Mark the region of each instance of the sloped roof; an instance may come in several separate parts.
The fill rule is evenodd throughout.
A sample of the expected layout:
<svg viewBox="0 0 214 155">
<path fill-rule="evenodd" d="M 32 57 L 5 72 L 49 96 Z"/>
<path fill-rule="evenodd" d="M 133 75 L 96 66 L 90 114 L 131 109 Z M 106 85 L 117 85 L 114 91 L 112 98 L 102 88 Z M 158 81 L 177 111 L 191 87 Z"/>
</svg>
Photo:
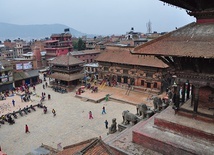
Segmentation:
<svg viewBox="0 0 214 155">
<path fill-rule="evenodd" d="M 80 73 L 72 74 L 68 75 L 70 74 L 65 74 L 56 72 L 54 73 L 53 73 L 49 75 L 48 76 L 48 77 L 60 80 L 67 81 L 71 81 L 79 79 L 82 79 L 84 76 L 84 74 Z"/>
<path fill-rule="evenodd" d="M 125 48 L 121 48 L 121 49 L 116 48 L 114 49 L 109 49 L 104 51 L 97 57 L 96 61 L 101 62 L 107 62 L 123 64 L 134 65 L 145 66 L 149 67 L 166 68 L 168 67 L 168 65 L 164 63 L 160 60 L 156 58 L 153 56 L 144 56 L 132 55 L 129 50 Z"/>
<path fill-rule="evenodd" d="M 76 58 L 69 54 L 67 55 L 62 55 L 58 56 L 53 60 L 49 62 L 52 64 L 66 66 L 75 65 L 79 64 L 83 64 L 84 62 Z"/>
<path fill-rule="evenodd" d="M 34 77 L 40 76 L 39 75 L 39 71 L 38 73 L 39 70 L 28 70 L 30 71 L 20 72 L 15 72 L 13 73 L 14 81 L 17 81 L 29 78 Z"/>
<path fill-rule="evenodd" d="M 96 54 L 101 52 L 98 50 L 83 50 L 81 51 L 73 51 L 69 53 L 72 55 L 76 55 L 74 56 L 82 55 L 95 54 Z"/>
<path fill-rule="evenodd" d="M 209 8 L 213 8 L 214 4 L 214 1 L 212 0 L 194 1 L 196 0 L 159 0 L 173 5 L 174 5 L 178 7 L 184 8 L 184 9 L 193 11 L 198 10 L 204 10 L 208 8 L 211 9 Z"/>
<path fill-rule="evenodd" d="M 170 56 L 186 57 L 190 57 L 201 58 L 199 57 L 208 58 L 214 58 L 214 23 L 206 23 L 202 24 L 192 23 L 183 27 L 160 37 L 149 42 L 139 46 L 134 49 L 131 53 L 136 54 L 149 55 Z"/>
<path fill-rule="evenodd" d="M 57 155 L 73 155 L 77 154 L 92 155 L 114 155 L 114 154 L 111 150 L 102 140 L 97 138 L 93 138 L 76 144 L 65 147 L 64 146 L 64 150 L 58 153 Z"/>
</svg>

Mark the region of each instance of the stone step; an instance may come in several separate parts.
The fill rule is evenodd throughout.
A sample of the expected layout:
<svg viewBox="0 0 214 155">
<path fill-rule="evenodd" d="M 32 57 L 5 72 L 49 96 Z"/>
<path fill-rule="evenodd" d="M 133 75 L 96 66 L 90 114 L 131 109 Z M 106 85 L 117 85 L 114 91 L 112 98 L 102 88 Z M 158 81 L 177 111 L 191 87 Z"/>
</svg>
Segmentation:
<svg viewBox="0 0 214 155">
<path fill-rule="evenodd" d="M 81 98 L 81 101 L 87 102 L 89 99 L 87 98 L 83 98 L 85 97 Z"/>
</svg>

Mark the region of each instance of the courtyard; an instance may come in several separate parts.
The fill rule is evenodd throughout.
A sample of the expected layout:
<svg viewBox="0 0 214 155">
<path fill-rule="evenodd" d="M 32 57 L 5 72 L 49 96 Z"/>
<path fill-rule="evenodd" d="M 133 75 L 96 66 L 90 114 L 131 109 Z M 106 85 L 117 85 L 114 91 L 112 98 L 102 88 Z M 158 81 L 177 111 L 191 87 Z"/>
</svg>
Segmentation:
<svg viewBox="0 0 214 155">
<path fill-rule="evenodd" d="M 43 109 L 36 107 L 36 111 L 33 111 L 27 115 L 21 117 L 18 113 L 18 119 L 15 119 L 15 125 L 9 125 L 8 123 L 1 125 L 0 132 L 0 144 L 2 151 L 10 155 L 23 155 L 29 153 L 43 144 L 50 146 L 57 149 L 57 146 L 60 142 L 62 147 L 74 144 L 91 138 L 98 137 L 106 138 L 107 136 L 108 129 L 106 129 L 104 123 L 106 119 L 109 123 L 109 126 L 111 126 L 111 122 L 113 118 L 117 118 L 117 124 L 122 122 L 122 113 L 124 110 L 128 110 L 133 113 L 136 114 L 136 109 L 135 105 L 123 102 L 119 102 L 111 99 L 107 102 L 104 100 L 99 103 L 91 102 L 75 97 L 75 92 L 63 94 L 55 92 L 50 88 L 43 89 L 42 84 L 36 86 L 36 95 L 31 95 L 32 101 L 28 102 L 21 102 L 20 96 L 16 95 L 11 97 L 8 97 L 7 100 L 0 101 L 1 106 L 3 104 L 7 105 L 8 109 L 3 109 L 4 113 L 7 112 L 11 112 L 27 105 L 34 105 L 39 103 L 42 92 L 44 92 L 51 95 L 51 100 L 45 100 L 43 105 L 47 106 L 48 110 L 47 114 L 44 114 Z M 129 100 L 135 100 L 136 103 L 141 101 L 145 99 L 147 95 L 140 99 L 139 95 L 143 95 L 141 94 L 131 93 L 127 98 L 134 98 Z M 88 111 L 92 111 L 94 119 L 88 119 Z M 30 133 L 26 134 L 25 131 L 25 124 L 29 126 Z M 107 114 L 101 114 L 103 105 L 105 106 Z M 53 107 L 56 111 L 56 116 L 54 117 L 51 111 L 52 111 Z M 15 107 L 12 106 L 12 98 L 16 101 Z M 118 90 L 121 92 L 127 90 Z M 124 101 L 126 98 L 122 97 Z M 105 90 L 101 91 L 105 93 Z M 1 110 L 1 116 L 3 113 Z M 106 92 L 107 95 L 109 92 Z M 106 87 L 106 91 L 108 90 Z M 112 94 L 112 96 L 116 94 Z"/>
</svg>

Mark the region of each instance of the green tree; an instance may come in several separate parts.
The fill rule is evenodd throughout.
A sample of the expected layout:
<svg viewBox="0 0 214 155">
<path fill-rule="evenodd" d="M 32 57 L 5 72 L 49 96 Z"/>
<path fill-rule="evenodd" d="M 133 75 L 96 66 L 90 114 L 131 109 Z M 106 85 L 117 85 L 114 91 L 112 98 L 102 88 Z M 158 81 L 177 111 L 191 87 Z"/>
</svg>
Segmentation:
<svg viewBox="0 0 214 155">
<path fill-rule="evenodd" d="M 73 41 L 73 43 L 72 41 L 73 49 L 78 50 L 78 41 Z"/>
<path fill-rule="evenodd" d="M 86 47 L 85 44 L 81 38 L 79 38 L 78 43 L 78 51 L 85 50 Z"/>
</svg>

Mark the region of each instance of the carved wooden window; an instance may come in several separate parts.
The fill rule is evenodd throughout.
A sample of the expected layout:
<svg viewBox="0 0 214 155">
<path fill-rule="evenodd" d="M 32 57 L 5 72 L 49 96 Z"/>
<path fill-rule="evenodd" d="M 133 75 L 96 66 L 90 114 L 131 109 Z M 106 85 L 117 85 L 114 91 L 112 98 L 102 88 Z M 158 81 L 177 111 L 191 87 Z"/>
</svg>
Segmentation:
<svg viewBox="0 0 214 155">
<path fill-rule="evenodd" d="M 135 79 L 133 78 L 130 79 L 130 84 L 133 85 L 135 85 Z"/>
<path fill-rule="evenodd" d="M 104 71 L 108 71 L 108 67 L 104 67 Z"/>
<path fill-rule="evenodd" d="M 135 71 L 131 71 L 131 74 L 134 75 L 135 73 Z"/>
<path fill-rule="evenodd" d="M 123 72 L 124 74 L 128 74 L 128 70 L 126 69 L 124 69 Z"/>
<path fill-rule="evenodd" d="M 153 73 L 148 72 L 146 75 L 146 77 L 153 77 Z"/>
<path fill-rule="evenodd" d="M 147 88 L 151 88 L 151 83 L 147 83 Z"/>
<path fill-rule="evenodd" d="M 121 82 L 121 76 L 117 76 L 117 82 Z"/>
<path fill-rule="evenodd" d="M 144 86 L 144 80 L 141 80 L 141 85 Z"/>
<path fill-rule="evenodd" d="M 157 88 L 157 83 L 155 82 L 153 86 L 153 88 Z"/>
<path fill-rule="evenodd" d="M 125 76 L 122 78 L 124 79 L 124 83 L 128 83 L 128 78 L 129 77 Z"/>
</svg>

